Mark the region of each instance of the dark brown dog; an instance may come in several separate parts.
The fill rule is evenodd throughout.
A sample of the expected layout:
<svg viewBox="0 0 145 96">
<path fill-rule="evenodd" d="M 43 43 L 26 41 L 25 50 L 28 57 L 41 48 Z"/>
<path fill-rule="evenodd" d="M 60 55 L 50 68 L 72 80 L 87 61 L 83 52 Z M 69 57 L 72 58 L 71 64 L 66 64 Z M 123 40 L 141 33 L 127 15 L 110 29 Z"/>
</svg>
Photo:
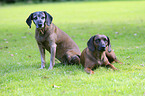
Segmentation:
<svg viewBox="0 0 145 96">
<path fill-rule="evenodd" d="M 41 68 L 39 69 L 43 69 L 45 66 L 45 49 L 51 53 L 50 61 L 50 65 L 49 69 L 52 69 L 55 64 L 55 56 L 59 61 L 60 59 L 61 63 L 68 64 L 79 64 L 80 62 L 80 58 L 79 58 L 81 53 L 78 47 L 74 41 L 64 32 L 57 27 L 52 22 L 53 17 L 51 15 L 44 11 L 38 11 L 40 12 L 35 12 L 31 14 L 30 15 L 27 19 L 26 22 L 29 26 L 31 29 L 31 25 L 32 21 L 30 20 L 34 20 L 33 21 L 36 26 L 36 30 L 35 37 L 36 41 L 37 41 L 41 56 Z"/>
<path fill-rule="evenodd" d="M 93 74 L 95 73 L 91 70 L 97 67 L 102 66 L 110 67 L 115 70 L 117 70 L 117 68 L 116 68 L 111 64 L 109 63 L 112 62 L 121 62 L 118 60 L 117 59 L 114 52 L 111 50 L 111 46 L 109 37 L 108 37 L 104 35 L 94 35 L 96 36 L 92 36 L 87 43 L 87 45 L 88 47 L 84 49 L 82 53 L 81 54 L 81 58 L 80 56 L 81 62 L 81 63 L 84 67 L 86 69 L 84 69 L 87 73 L 92 74 Z"/>
</svg>

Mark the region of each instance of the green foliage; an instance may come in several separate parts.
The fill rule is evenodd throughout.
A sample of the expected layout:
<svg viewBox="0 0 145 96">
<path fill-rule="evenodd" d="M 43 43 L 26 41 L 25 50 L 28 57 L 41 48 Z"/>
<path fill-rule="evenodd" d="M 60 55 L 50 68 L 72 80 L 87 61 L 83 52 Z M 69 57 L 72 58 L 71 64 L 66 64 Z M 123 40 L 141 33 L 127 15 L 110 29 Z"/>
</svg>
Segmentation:
<svg viewBox="0 0 145 96">
<path fill-rule="evenodd" d="M 143 96 L 145 93 L 145 66 L 144 68 L 145 62 L 145 11 L 144 13 L 145 5 L 145 1 L 114 1 L 110 2 L 76 2 L 54 3 L 18 5 L 0 6 L 1 19 L 0 24 L 0 87 L 0 96 L 16 96 L 20 95 L 29 96 L 40 96 L 44 95 L 49 96 L 95 96 L 120 96 L 124 95 L 129 96 L 129 95 L 134 96 Z M 32 24 L 32 30 L 28 29 L 28 27 L 25 22 L 26 18 L 34 11 L 39 11 L 44 10 L 50 13 L 54 18 L 53 23 L 68 34 L 78 45 L 81 51 L 86 47 L 86 43 L 90 37 L 96 34 L 104 34 L 110 37 L 111 41 L 112 48 L 115 52 L 119 60 L 125 64 L 119 64 L 115 63 L 114 66 L 120 70 L 116 71 L 102 67 L 95 70 L 94 69 L 95 75 L 90 75 L 84 72 L 83 66 L 65 66 L 61 64 L 56 64 L 53 70 L 48 71 L 49 64 L 50 60 L 50 54 L 46 51 L 46 68 L 42 70 L 39 70 L 41 61 L 40 58 L 40 54 L 35 39 L 35 26 L 36 25 Z M 56 63 L 60 63 L 57 60 Z"/>
<path fill-rule="evenodd" d="M 12 3 L 16 3 L 20 2 L 31 3 L 29 2 L 34 3 L 48 2 L 58 2 L 71 1 L 145 1 L 143 0 L 1 0 L 0 3 L 2 2 L 3 3 L 9 3 L 7 4 Z"/>
</svg>

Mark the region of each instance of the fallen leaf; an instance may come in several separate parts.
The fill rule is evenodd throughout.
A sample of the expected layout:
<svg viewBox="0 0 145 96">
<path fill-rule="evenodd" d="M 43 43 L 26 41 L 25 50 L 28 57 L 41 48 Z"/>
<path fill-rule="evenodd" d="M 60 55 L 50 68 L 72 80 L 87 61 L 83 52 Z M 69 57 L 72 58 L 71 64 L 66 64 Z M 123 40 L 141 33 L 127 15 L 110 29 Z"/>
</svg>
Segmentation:
<svg viewBox="0 0 145 96">
<path fill-rule="evenodd" d="M 144 66 L 144 64 L 139 64 L 142 66 Z"/>
<path fill-rule="evenodd" d="M 128 57 L 125 58 L 128 59 L 132 56 L 128 56 Z"/>
<path fill-rule="evenodd" d="M 32 56 L 28 55 L 29 58 L 32 58 L 30 57 Z"/>
<path fill-rule="evenodd" d="M 119 32 L 115 32 L 115 34 L 119 34 Z"/>
<path fill-rule="evenodd" d="M 136 34 L 135 32 L 134 36 L 138 35 Z"/>
<path fill-rule="evenodd" d="M 60 86 L 52 85 L 52 88 L 60 88 Z"/>
<path fill-rule="evenodd" d="M 14 56 L 12 53 L 11 56 Z"/>
<path fill-rule="evenodd" d="M 9 47 L 7 46 L 3 47 L 7 49 Z"/>
<path fill-rule="evenodd" d="M 43 77 L 41 78 L 49 78 L 45 76 Z"/>
</svg>

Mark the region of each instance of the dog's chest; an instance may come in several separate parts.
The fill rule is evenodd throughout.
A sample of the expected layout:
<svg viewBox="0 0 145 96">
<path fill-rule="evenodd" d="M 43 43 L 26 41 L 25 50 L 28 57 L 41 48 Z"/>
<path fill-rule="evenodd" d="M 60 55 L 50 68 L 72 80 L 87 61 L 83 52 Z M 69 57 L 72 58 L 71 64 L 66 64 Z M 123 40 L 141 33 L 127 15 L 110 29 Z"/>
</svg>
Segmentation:
<svg viewBox="0 0 145 96">
<path fill-rule="evenodd" d="M 45 36 L 39 36 L 41 35 L 35 37 L 38 42 L 46 42 L 46 40 L 47 40 Z"/>
<path fill-rule="evenodd" d="M 104 64 L 104 58 L 96 58 L 97 56 L 96 57 L 92 56 L 91 56 L 90 60 L 93 62 L 96 62 L 94 63 L 97 67 L 98 65 L 101 66 Z"/>
<path fill-rule="evenodd" d="M 38 35 L 37 34 L 35 38 L 38 43 L 38 44 L 42 45 L 45 49 L 49 49 L 50 45 L 49 47 L 50 43 L 49 41 L 51 41 L 47 38 L 49 37 Z"/>
</svg>

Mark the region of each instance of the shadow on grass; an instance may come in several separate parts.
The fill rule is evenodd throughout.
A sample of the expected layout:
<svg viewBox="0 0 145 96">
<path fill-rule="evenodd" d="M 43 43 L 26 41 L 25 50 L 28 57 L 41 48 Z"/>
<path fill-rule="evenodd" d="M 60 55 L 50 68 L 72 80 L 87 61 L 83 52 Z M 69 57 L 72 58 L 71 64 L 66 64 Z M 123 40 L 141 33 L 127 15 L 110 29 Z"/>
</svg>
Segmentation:
<svg viewBox="0 0 145 96">
<path fill-rule="evenodd" d="M 78 70 L 83 70 L 83 66 L 81 64 L 77 65 L 76 64 L 72 65 L 70 65 L 66 64 L 66 65 L 62 63 L 57 63 L 59 62 L 55 63 L 55 64 L 52 70 L 56 70 L 54 69 L 58 70 L 56 69 L 67 70 L 75 70 L 73 71 Z M 25 69 L 27 67 L 28 69 L 28 67 L 36 69 L 39 69 L 41 67 L 41 63 L 39 62 L 34 64 L 33 64 L 29 66 L 30 65 L 25 65 Z M 48 69 L 50 65 L 51 64 L 47 63 L 46 62 L 44 70 L 48 70 Z M 43 69 L 42 68 L 42 70 L 43 70 Z"/>
</svg>

